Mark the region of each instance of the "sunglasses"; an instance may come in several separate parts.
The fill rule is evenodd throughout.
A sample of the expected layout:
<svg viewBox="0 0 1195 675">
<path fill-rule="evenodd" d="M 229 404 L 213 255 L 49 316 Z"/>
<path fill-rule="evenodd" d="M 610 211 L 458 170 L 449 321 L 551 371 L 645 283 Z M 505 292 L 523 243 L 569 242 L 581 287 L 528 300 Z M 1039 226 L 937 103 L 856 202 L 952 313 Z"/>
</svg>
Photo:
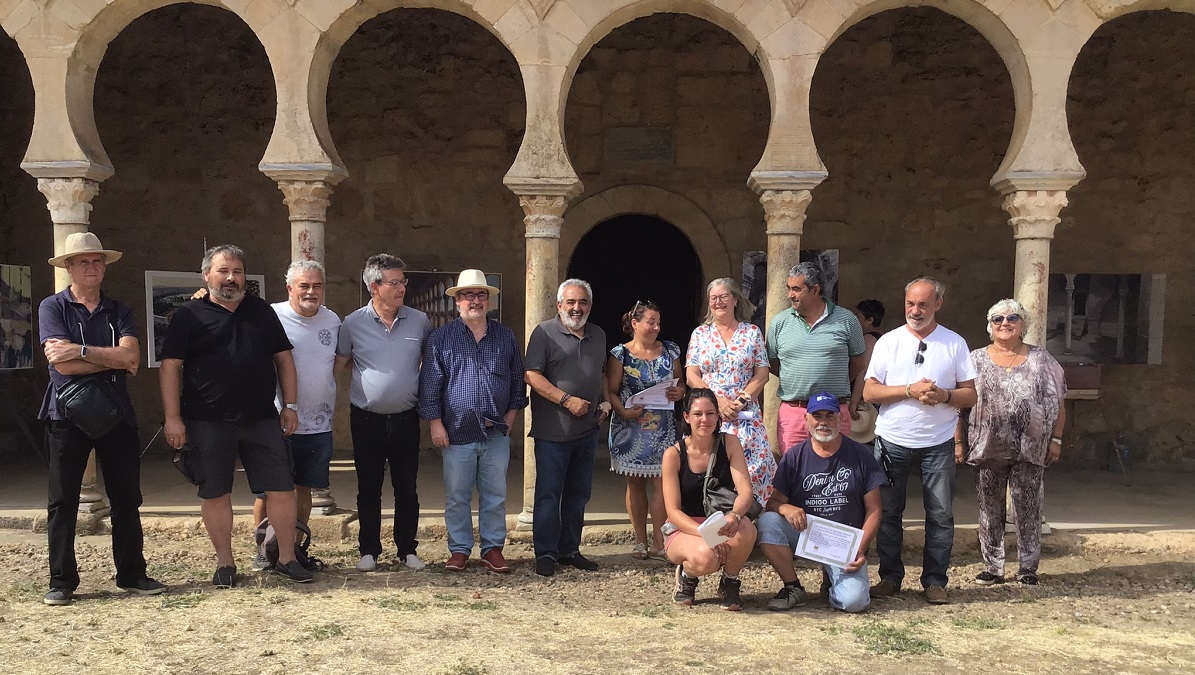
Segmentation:
<svg viewBox="0 0 1195 675">
<path fill-rule="evenodd" d="M 915 356 L 915 365 L 920 365 L 924 363 L 925 358 L 924 353 L 927 349 L 928 345 L 923 341 L 919 341 L 917 354 Z"/>
<path fill-rule="evenodd" d="M 1015 313 L 1007 315 L 994 315 L 990 317 L 991 324 L 1002 324 L 1007 320 L 1008 323 L 1018 323 L 1022 317 L 1018 314 Z"/>
</svg>

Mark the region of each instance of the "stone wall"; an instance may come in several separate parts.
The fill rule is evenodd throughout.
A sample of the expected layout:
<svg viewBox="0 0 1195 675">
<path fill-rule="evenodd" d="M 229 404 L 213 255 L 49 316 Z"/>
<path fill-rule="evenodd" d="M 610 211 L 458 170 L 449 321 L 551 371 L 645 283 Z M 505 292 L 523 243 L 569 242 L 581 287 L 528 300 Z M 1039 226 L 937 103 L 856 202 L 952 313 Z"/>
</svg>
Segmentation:
<svg viewBox="0 0 1195 675">
<path fill-rule="evenodd" d="M 886 327 L 898 325 L 903 282 L 929 272 L 950 285 L 942 320 L 977 346 L 984 343 L 983 310 L 1011 292 L 1014 242 L 998 194 L 987 184 L 1007 149 L 1014 113 L 1009 73 L 991 46 L 967 24 L 933 9 L 882 12 L 847 31 L 821 59 L 811 95 L 814 132 L 830 178 L 813 192 L 803 247 L 841 249 L 843 303 L 876 296 L 890 308 Z M 333 69 L 328 98 L 331 131 L 351 177 L 335 188 L 328 220 L 329 307 L 342 314 L 360 306 L 360 264 L 374 251 L 394 252 L 418 269 L 478 266 L 504 274 L 503 320 L 521 333 L 525 266 L 520 209 L 501 181 L 519 146 L 525 117 L 522 83 L 514 61 L 492 34 L 460 16 L 429 10 L 396 10 L 366 24 L 344 47 Z M 251 271 L 266 273 L 268 299 L 281 299 L 289 229 L 280 191 L 255 169 L 271 133 L 275 105 L 269 64 L 252 34 L 232 14 L 203 6 L 171 6 L 136 21 L 111 45 L 95 87 L 99 131 L 118 171 L 94 201 L 93 228 L 104 241 L 129 252 L 110 272 L 110 290 L 130 303 L 143 321 L 143 270 L 195 268 L 204 245 L 230 240 L 247 246 Z M 1191 229 L 1190 115 L 1193 17 L 1148 13 L 1119 19 L 1100 31 L 1079 60 L 1070 90 L 1075 144 L 1090 176 L 1073 191 L 1054 240 L 1053 265 L 1057 271 L 1167 272 L 1169 278 L 1163 365 L 1106 368 L 1112 426 L 1125 426 L 1137 459 L 1158 464 L 1191 463 L 1192 358 L 1179 350 L 1192 318 L 1192 276 L 1181 257 L 1195 249 Z M 770 109 L 766 84 L 753 57 L 727 33 L 691 16 L 657 15 L 622 26 L 596 45 L 579 69 L 567 102 L 567 148 L 589 195 L 624 183 L 647 185 L 681 194 L 709 215 L 738 270 L 743 251 L 766 249 L 762 209 L 745 180 L 764 148 Z M 6 261 L 33 264 L 36 296 L 50 292 L 50 223 L 34 181 L 16 168 L 28 137 L 33 97 L 15 45 L 0 38 L 0 90 L 18 95 L 2 97 L 0 140 L 0 250 Z M 1098 413 L 1079 408 L 1082 443 L 1072 465 L 1105 465 L 1110 443 Z M 160 416 L 155 372 L 144 372 L 133 389 L 146 426 L 155 430 Z M 625 139 L 646 139 L 640 155 Z M 571 251 L 561 250 L 563 272 Z"/>
</svg>

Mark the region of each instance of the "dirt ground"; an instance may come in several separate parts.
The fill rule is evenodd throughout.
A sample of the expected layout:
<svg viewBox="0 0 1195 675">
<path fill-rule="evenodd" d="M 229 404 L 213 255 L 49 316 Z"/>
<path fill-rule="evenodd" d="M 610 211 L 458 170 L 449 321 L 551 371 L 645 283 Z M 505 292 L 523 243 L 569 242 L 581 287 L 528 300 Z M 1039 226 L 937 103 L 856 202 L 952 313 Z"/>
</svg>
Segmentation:
<svg viewBox="0 0 1195 675">
<path fill-rule="evenodd" d="M 313 552 L 330 564 L 313 585 L 293 585 L 270 573 L 250 573 L 251 549 L 243 536 L 237 553 L 243 571 L 238 588 L 218 591 L 209 585 L 213 564 L 207 539 L 154 534 L 145 542 L 151 575 L 171 586 L 167 595 L 146 598 L 126 596 L 115 589 L 107 537 L 82 537 L 77 546 L 84 581 L 71 607 L 44 607 L 46 546 L 41 533 L 0 531 L 0 641 L 4 671 L 36 674 L 80 670 L 89 673 L 334 673 L 385 672 L 469 675 L 517 673 L 627 673 L 642 669 L 682 673 L 1067 672 L 1195 673 L 1195 534 L 1189 532 L 1067 535 L 1046 537 L 1041 586 L 1024 587 L 1014 582 L 983 589 L 969 582 L 981 570 L 974 551 L 956 555 L 950 606 L 932 607 L 908 587 L 896 598 L 878 600 L 861 616 L 830 611 L 824 597 L 812 596 L 808 605 L 786 613 L 770 613 L 765 606 L 779 583 L 764 561 L 754 559 L 742 577 L 747 612 L 723 612 L 714 598 L 716 579 L 704 578 L 697 595 L 708 600 L 688 609 L 671 603 L 673 568 L 663 563 L 632 560 L 624 543 L 586 547 L 585 552 L 603 565 L 598 573 L 564 570 L 548 580 L 533 575 L 529 545 L 513 542 L 506 550 L 516 568 L 510 576 L 491 575 L 476 567 L 454 575 L 435 565 L 416 573 L 385 559 L 376 573 L 355 572 L 356 550 L 350 542 L 318 542 Z M 430 562 L 444 562 L 443 541 L 424 541 L 421 550 Z M 816 593 L 820 573 L 811 568 L 801 570 L 802 584 Z M 914 584 L 920 569 L 908 569 Z"/>
</svg>

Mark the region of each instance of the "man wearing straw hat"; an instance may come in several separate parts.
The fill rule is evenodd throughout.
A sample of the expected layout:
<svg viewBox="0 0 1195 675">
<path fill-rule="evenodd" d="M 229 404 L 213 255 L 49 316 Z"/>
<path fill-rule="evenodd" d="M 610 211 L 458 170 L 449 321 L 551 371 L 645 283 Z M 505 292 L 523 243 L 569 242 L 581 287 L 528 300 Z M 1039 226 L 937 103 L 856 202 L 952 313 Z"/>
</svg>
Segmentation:
<svg viewBox="0 0 1195 675">
<path fill-rule="evenodd" d="M 506 478 L 510 449 L 509 433 L 517 412 L 528 405 L 521 351 L 512 330 L 487 316 L 491 299 L 501 291 L 488 284 L 483 271 L 469 268 L 460 273 L 457 284 L 444 292 L 455 300 L 459 317 L 432 332 L 424 346 L 419 392 L 420 417 L 429 421 L 432 441 L 442 452 L 446 500 L 445 517 L 450 557 L 445 566 L 448 571 L 464 570 L 473 548 L 472 494 L 477 487 L 481 564 L 493 573 L 509 574 L 510 568 L 502 553 L 507 531 L 505 518 Z"/>
<path fill-rule="evenodd" d="M 126 377 L 136 374 L 139 366 L 139 347 L 131 307 L 104 294 L 101 289 L 107 265 L 121 259 L 122 252 L 104 249 L 95 233 L 85 232 L 68 235 L 64 253 L 48 260 L 51 265 L 66 269 L 72 283 L 65 290 L 41 301 L 38 315 L 39 331 L 51 378 L 38 418 L 46 420 L 46 446 L 49 462 L 48 523 L 50 589 L 43 601 L 48 605 L 69 605 L 80 580 L 73 548 L 81 484 L 91 449 L 95 448 L 111 510 L 113 558 L 117 569 L 117 587 L 131 593 L 150 595 L 162 593 L 167 587 L 147 576 L 139 509 L 141 502 L 139 441 L 134 411 L 127 390 Z M 110 429 L 92 436 L 70 420 L 59 404 L 58 391 L 86 376 L 97 375 L 120 402 L 122 411 Z"/>
</svg>

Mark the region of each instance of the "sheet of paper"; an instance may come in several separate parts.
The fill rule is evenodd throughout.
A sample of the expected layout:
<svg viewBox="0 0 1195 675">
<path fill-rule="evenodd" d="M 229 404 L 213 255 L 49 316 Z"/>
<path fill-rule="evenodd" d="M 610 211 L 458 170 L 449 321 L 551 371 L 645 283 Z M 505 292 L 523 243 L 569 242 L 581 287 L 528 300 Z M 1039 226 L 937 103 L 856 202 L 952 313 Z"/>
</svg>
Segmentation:
<svg viewBox="0 0 1195 675">
<path fill-rule="evenodd" d="M 675 403 L 667 399 L 666 393 L 669 388 L 676 386 L 679 380 L 674 378 L 659 383 L 631 396 L 624 405 L 628 407 L 642 406 L 647 409 L 664 410 L 671 410 L 675 409 Z"/>
<path fill-rule="evenodd" d="M 863 536 L 863 530 L 816 516 L 807 514 L 807 528 L 800 533 L 795 552 L 797 556 L 818 562 L 844 568 L 856 559 Z"/>
<path fill-rule="evenodd" d="M 720 512 L 716 512 L 710 516 L 698 526 L 698 530 L 706 544 L 712 549 L 719 544 L 728 540 L 729 538 L 717 533 L 726 525 L 727 520 L 724 514 Z"/>
</svg>

